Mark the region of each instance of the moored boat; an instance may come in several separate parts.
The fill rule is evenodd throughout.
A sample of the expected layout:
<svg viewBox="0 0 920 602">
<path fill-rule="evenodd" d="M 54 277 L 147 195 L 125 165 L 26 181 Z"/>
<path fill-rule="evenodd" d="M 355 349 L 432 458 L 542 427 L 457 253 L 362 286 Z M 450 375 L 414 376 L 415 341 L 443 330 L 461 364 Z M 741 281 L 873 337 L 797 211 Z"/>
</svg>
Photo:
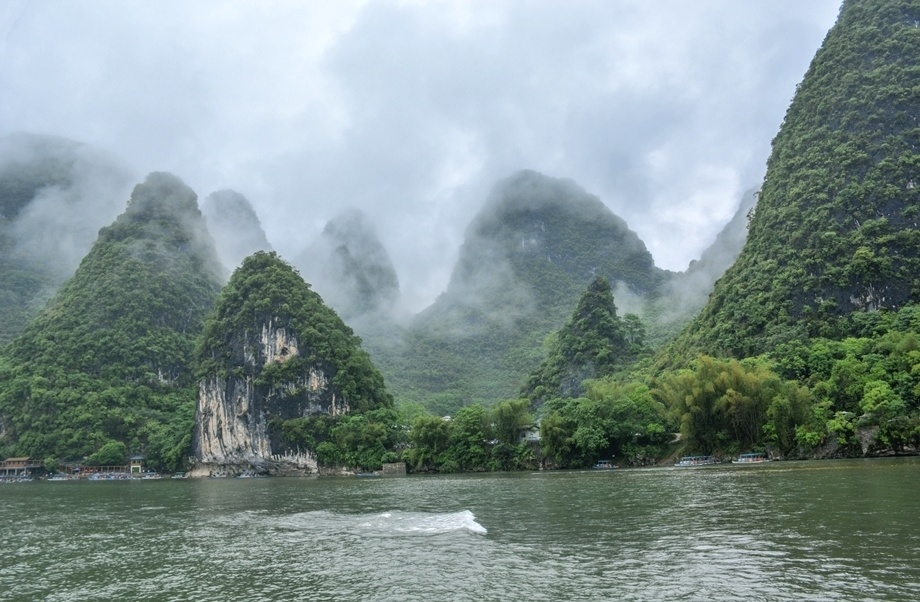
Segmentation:
<svg viewBox="0 0 920 602">
<path fill-rule="evenodd" d="M 736 459 L 732 460 L 732 464 L 743 464 L 747 465 L 754 464 L 761 464 L 771 461 L 766 455 L 766 453 L 748 453 L 740 454 Z"/>
<path fill-rule="evenodd" d="M 706 456 L 701 455 L 697 456 L 687 456 L 683 457 L 673 465 L 677 467 L 693 467 L 709 465 L 713 465 L 719 463 L 711 456 Z"/>
<path fill-rule="evenodd" d="M 598 460 L 593 467 L 594 470 L 606 470 L 615 469 L 616 467 L 609 458 L 604 460 Z"/>
</svg>

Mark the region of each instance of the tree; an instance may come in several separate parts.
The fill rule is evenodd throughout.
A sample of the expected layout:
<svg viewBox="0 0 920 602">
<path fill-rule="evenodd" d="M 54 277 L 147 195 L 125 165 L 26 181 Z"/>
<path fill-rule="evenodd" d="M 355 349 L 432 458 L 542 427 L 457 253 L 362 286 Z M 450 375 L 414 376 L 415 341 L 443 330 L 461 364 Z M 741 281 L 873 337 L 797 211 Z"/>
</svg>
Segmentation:
<svg viewBox="0 0 920 602">
<path fill-rule="evenodd" d="M 533 423 L 533 419 L 528 410 L 529 404 L 528 399 L 517 399 L 513 400 L 503 400 L 493 407 L 491 411 L 495 437 L 500 443 L 515 445 L 518 441 L 521 430 Z"/>
<path fill-rule="evenodd" d="M 452 435 L 452 422 L 433 415 L 419 415 L 413 422 L 409 435 L 410 448 L 406 452 L 406 460 L 414 470 L 428 471 L 437 470 L 443 460 L 443 455 L 449 447 Z"/>
<path fill-rule="evenodd" d="M 489 464 L 491 439 L 487 412 L 481 404 L 474 404 L 463 408 L 452 418 L 452 430 L 448 452 L 449 459 L 453 460 L 461 471 L 479 471 L 486 470 Z"/>
<path fill-rule="evenodd" d="M 107 442 L 98 450 L 85 459 L 84 465 L 91 466 L 121 466 L 126 464 L 126 448 L 123 442 L 111 440 Z"/>
</svg>

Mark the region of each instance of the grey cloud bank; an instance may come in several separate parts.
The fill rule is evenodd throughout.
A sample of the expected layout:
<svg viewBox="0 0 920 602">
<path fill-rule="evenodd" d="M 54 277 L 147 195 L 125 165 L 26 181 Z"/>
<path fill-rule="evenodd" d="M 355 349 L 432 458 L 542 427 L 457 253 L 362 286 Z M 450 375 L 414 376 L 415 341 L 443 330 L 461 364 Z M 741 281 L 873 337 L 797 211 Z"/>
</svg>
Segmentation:
<svg viewBox="0 0 920 602">
<path fill-rule="evenodd" d="M 681 271 L 702 252 L 733 214 L 744 191 L 760 184 L 772 140 L 798 83 L 839 11 L 840 0 L 701 0 L 623 0 L 467 2 L 35 2 L 11 0 L 0 9 L 0 134 L 23 131 L 64 136 L 107 150 L 135 170 L 138 182 L 149 172 L 165 170 L 177 174 L 203 197 L 227 187 L 245 195 L 254 206 L 271 245 L 290 261 L 317 238 L 327 222 L 347 207 L 358 207 L 369 217 L 396 267 L 402 293 L 419 310 L 445 288 L 465 230 L 496 181 L 523 167 L 575 181 L 626 221 L 647 245 L 659 267 Z"/>
</svg>

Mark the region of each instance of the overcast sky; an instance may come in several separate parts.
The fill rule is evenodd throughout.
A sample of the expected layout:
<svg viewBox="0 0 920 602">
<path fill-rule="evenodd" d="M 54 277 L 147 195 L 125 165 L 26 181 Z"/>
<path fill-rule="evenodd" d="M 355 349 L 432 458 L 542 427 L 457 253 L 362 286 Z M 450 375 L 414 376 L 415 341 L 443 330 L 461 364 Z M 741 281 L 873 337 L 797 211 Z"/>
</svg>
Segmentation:
<svg viewBox="0 0 920 602">
<path fill-rule="evenodd" d="M 428 304 L 446 285 L 466 226 L 482 205 L 492 184 L 522 167 L 573 180 L 598 197 L 640 235 L 662 269 L 684 270 L 732 216 L 743 191 L 761 182 L 770 147 L 797 85 L 838 13 L 841 0 L 530 0 L 318 2 L 258 0 L 249 2 L 0 0 L 0 134 L 21 131 L 69 137 L 113 152 L 142 176 L 161 169 L 180 175 L 203 198 L 217 189 L 234 188 L 250 199 L 272 244 L 288 260 L 305 248 L 329 219 L 346 207 L 359 207 L 373 219 L 396 267 L 403 292 L 416 310 Z"/>
</svg>

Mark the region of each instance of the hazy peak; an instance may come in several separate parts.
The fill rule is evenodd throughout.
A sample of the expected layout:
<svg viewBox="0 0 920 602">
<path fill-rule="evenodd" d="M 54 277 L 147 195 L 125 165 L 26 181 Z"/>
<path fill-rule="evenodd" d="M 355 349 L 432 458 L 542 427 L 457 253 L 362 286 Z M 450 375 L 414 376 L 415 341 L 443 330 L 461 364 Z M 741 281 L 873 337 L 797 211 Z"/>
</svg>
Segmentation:
<svg viewBox="0 0 920 602">
<path fill-rule="evenodd" d="M 318 239 L 296 258 L 295 263 L 303 275 L 334 309 L 348 319 L 378 311 L 389 311 L 399 296 L 399 282 L 388 253 L 380 241 L 373 225 L 362 212 L 356 209 L 347 209 L 328 222 Z"/>
<path fill-rule="evenodd" d="M 233 190 L 226 189 L 211 193 L 202 204 L 202 211 L 206 219 L 209 230 L 214 239 L 219 257 L 225 266 L 232 269 L 240 264 L 244 258 L 257 251 L 271 251 L 272 247 L 267 239 L 259 219 L 250 202 L 245 196 Z"/>
<path fill-rule="evenodd" d="M 168 172 L 151 172 L 143 182 L 135 186 L 127 207 L 127 214 L 158 216 L 171 214 L 180 215 L 201 215 L 197 202 L 197 194 L 178 177 Z"/>
</svg>

